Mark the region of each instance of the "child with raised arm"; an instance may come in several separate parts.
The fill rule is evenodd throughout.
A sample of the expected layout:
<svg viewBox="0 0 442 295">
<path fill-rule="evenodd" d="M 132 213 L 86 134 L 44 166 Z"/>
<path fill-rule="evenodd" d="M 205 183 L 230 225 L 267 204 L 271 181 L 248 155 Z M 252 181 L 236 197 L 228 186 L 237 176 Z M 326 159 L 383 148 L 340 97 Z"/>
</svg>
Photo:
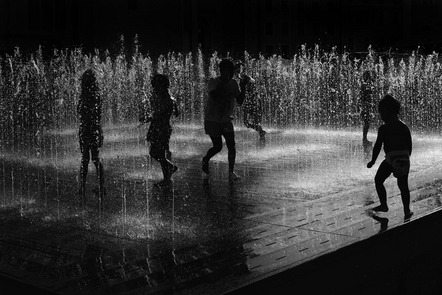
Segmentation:
<svg viewBox="0 0 442 295">
<path fill-rule="evenodd" d="M 402 200 L 405 219 L 409 219 L 413 214 L 410 210 L 410 194 L 408 184 L 408 175 L 410 167 L 410 162 L 409 158 L 412 151 L 412 140 L 410 130 L 403 122 L 398 119 L 398 115 L 400 110 L 400 102 L 395 99 L 390 95 L 385 95 L 379 103 L 378 108 L 381 118 L 386 123 L 379 127 L 376 141 L 373 150 L 372 160 L 367 165 L 368 169 L 374 165 L 383 145 L 386 156 L 384 161 L 380 165 L 375 177 L 375 184 L 377 193 L 380 201 L 380 205 L 372 209 L 375 211 L 387 212 L 388 208 L 386 191 L 384 186 L 384 182 L 392 173 L 397 179 L 397 183 L 401 193 Z"/>
<path fill-rule="evenodd" d="M 152 92 L 151 103 L 153 115 L 142 119 L 144 123 L 151 122 L 149 128 L 147 135 L 147 141 L 150 141 L 150 156 L 159 162 L 161 166 L 163 174 L 163 180 L 155 185 L 160 186 L 170 183 L 172 174 L 175 173 L 178 168 L 170 162 L 171 158 L 171 153 L 169 149 L 169 142 L 172 131 L 172 127 L 170 123 L 170 119 L 173 113 L 177 117 L 179 114 L 178 108 L 175 100 L 169 93 L 169 87 L 170 83 L 168 77 L 162 74 L 156 74 L 151 78 Z"/>
<path fill-rule="evenodd" d="M 102 164 L 99 157 L 99 148 L 102 147 L 103 141 L 103 133 L 101 125 L 101 115 L 102 105 L 98 83 L 94 71 L 91 69 L 87 69 L 83 74 L 81 78 L 81 92 L 79 102 L 77 106 L 77 112 L 80 120 L 79 133 L 79 139 L 81 155 L 80 179 L 80 194 L 84 203 L 86 182 L 89 162 L 91 158 L 96 168 L 97 177 L 99 182 L 98 190 L 98 195 L 101 201 L 101 205 L 103 205 L 104 187 L 103 165 Z"/>
</svg>

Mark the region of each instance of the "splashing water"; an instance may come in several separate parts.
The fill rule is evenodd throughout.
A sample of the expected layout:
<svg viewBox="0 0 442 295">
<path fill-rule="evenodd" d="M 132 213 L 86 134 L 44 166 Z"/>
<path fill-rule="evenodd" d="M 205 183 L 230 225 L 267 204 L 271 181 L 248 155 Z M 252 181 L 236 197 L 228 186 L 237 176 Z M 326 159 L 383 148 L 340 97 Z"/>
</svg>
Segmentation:
<svg viewBox="0 0 442 295">
<path fill-rule="evenodd" d="M 137 236 L 136 232 L 150 238 L 154 224 L 172 224 L 174 230 L 193 235 L 197 230 L 189 223 L 158 215 L 149 208 L 161 197 L 153 193 L 151 182 L 162 177 L 158 165 L 150 160 L 144 139 L 147 128 L 138 126 L 139 105 L 150 93 L 150 77 L 155 71 L 169 75 L 171 82 L 171 93 L 177 100 L 181 110 L 180 118 L 175 119 L 171 145 L 174 159 L 183 163 L 199 163 L 201 157 L 211 143 L 201 126 L 208 79 L 216 75 L 220 57 L 216 53 L 206 58 L 199 50 L 196 54 L 168 53 L 155 60 L 137 51 L 131 57 L 122 52 L 113 57 L 107 52 L 88 55 L 77 49 L 66 51 L 54 51 L 50 59 L 44 59 L 40 50 L 29 56 L 23 56 L 18 48 L 13 55 L 0 58 L 0 109 L 5 116 L 0 117 L 2 170 L 1 205 L 5 207 L 19 205 L 23 213 L 49 212 L 43 220 L 64 220 L 78 214 L 85 220 L 95 220 L 91 209 L 79 214 L 72 204 L 79 198 L 76 194 L 80 157 L 78 142 L 78 119 L 75 111 L 80 91 L 79 78 L 86 68 L 91 67 L 96 71 L 103 99 L 104 146 L 101 151 L 109 194 L 120 196 L 110 217 L 99 215 L 101 229 L 113 234 Z M 361 143 L 359 104 L 362 72 L 369 70 L 374 73 L 374 103 L 388 92 L 400 100 L 403 107 L 402 118 L 412 129 L 417 147 L 412 159 L 412 169 L 418 171 L 428 168 L 441 155 L 435 147 L 441 144 L 439 139 L 431 134 L 440 127 L 441 109 L 439 96 L 442 91 L 442 73 L 437 53 L 424 56 L 416 52 L 400 60 L 382 57 L 371 49 L 363 60 L 352 59 L 350 53 L 323 52 L 317 47 L 311 50 L 304 47 L 290 60 L 285 60 L 278 56 L 253 58 L 245 52 L 245 71 L 256 79 L 258 97 L 263 103 L 263 124 L 268 132 L 265 148 L 256 144 L 256 133 L 243 127 L 241 109 L 237 110 L 235 123 L 238 149 L 237 164 L 251 179 L 245 187 L 259 184 L 263 170 L 267 170 L 266 181 L 271 181 L 274 192 L 283 191 L 294 198 L 301 192 L 305 195 L 325 195 L 372 182 L 373 170 L 363 169 L 365 165 Z M 216 170 L 227 163 L 226 149 L 212 159 Z M 178 209 L 175 198 L 181 192 L 172 192 L 172 212 Z M 88 173 L 88 185 L 95 186 L 94 173 Z M 380 120 L 374 114 L 372 126 L 379 126 Z M 183 178 L 194 168 L 184 167 Z"/>
</svg>

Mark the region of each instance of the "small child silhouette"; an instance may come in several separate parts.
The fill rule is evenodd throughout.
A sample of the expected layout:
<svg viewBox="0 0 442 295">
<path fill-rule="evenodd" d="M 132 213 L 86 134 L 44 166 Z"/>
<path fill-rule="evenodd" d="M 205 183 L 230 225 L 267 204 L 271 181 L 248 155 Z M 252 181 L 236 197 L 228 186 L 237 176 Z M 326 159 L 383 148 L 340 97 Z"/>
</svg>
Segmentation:
<svg viewBox="0 0 442 295">
<path fill-rule="evenodd" d="M 242 105 L 243 109 L 243 120 L 246 127 L 253 129 L 258 132 L 260 141 L 265 141 L 265 137 L 266 131 L 264 131 L 261 125 L 263 109 L 262 106 L 262 102 L 257 92 L 255 79 L 245 73 L 243 64 L 241 61 L 237 61 L 235 65 L 235 69 L 238 81 L 241 89 L 245 91 L 244 96 L 244 100 Z"/>
<path fill-rule="evenodd" d="M 362 76 L 360 96 L 361 96 L 361 118 L 363 122 L 363 146 L 370 144 L 367 138 L 367 135 L 369 130 L 371 119 L 372 100 L 373 92 L 373 88 L 372 75 L 370 71 L 365 71 Z"/>
<path fill-rule="evenodd" d="M 178 108 L 175 100 L 169 93 L 169 87 L 170 83 L 168 77 L 162 74 L 155 74 L 151 80 L 152 90 L 151 103 L 153 113 L 151 117 L 140 118 L 143 123 L 151 122 L 149 128 L 147 135 L 147 141 L 151 142 L 150 151 L 150 156 L 160 163 L 162 170 L 164 179 L 155 185 L 160 186 L 170 183 L 172 174 L 176 172 L 177 167 L 170 162 L 171 158 L 171 153 L 169 149 L 169 142 L 172 131 L 172 128 L 170 124 L 170 119 L 172 115 L 178 116 L 179 114 Z"/>
<path fill-rule="evenodd" d="M 410 163 L 409 158 L 412 151 L 412 140 L 410 130 L 403 122 L 398 119 L 398 115 L 400 110 L 400 102 L 395 99 L 390 95 L 385 95 L 379 103 L 378 108 L 381 118 L 386 123 L 379 127 L 376 141 L 373 150 L 372 160 L 367 165 L 368 169 L 373 166 L 378 156 L 383 145 L 386 156 L 384 161 L 380 165 L 375 177 L 375 184 L 377 193 L 380 201 L 380 205 L 372 209 L 375 211 L 387 212 L 388 210 L 386 191 L 384 186 L 384 182 L 392 173 L 397 179 L 397 183 L 401 193 L 402 200 L 405 219 L 409 219 L 413 214 L 410 210 L 410 194 L 408 184 L 408 175 L 410 167 Z"/>
<path fill-rule="evenodd" d="M 104 187 L 103 166 L 99 157 L 99 148 L 102 147 L 103 141 L 103 133 L 101 125 L 101 116 L 102 104 L 99 91 L 99 86 L 94 71 L 91 69 L 87 69 L 83 74 L 81 78 L 81 92 L 79 102 L 77 106 L 77 111 L 80 120 L 79 133 L 80 148 L 82 159 L 81 158 L 80 176 L 81 180 L 80 189 L 80 196 L 85 200 L 85 189 L 89 162 L 91 157 L 96 169 L 97 177 L 99 182 L 98 191 L 98 195 L 101 200 L 101 205 L 103 205 Z M 97 192 L 96 188 L 93 192 Z"/>
</svg>

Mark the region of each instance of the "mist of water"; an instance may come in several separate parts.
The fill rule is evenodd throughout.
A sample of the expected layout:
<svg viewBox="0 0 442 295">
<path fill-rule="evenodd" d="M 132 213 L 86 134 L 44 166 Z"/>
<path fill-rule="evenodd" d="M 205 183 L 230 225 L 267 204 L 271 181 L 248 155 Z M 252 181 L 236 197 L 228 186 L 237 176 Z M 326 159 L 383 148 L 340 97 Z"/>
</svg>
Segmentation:
<svg viewBox="0 0 442 295">
<path fill-rule="evenodd" d="M 2 171 L 1 204 L 5 207 L 12 204 L 19 204 L 21 210 L 42 196 L 44 207 L 56 206 L 56 218 L 61 219 L 65 211 L 63 197 L 66 191 L 76 191 L 77 187 L 73 178 L 77 177 L 80 163 L 77 132 L 79 123 L 76 112 L 80 91 L 80 76 L 88 68 L 93 68 L 97 74 L 103 103 L 102 121 L 105 134 L 105 143 L 101 153 L 106 173 L 121 172 L 112 185 L 120 197 L 121 208 L 118 219 L 123 227 L 130 222 L 128 194 L 136 190 L 136 179 L 144 186 L 144 215 L 140 220 L 154 218 L 149 210 L 150 182 L 162 176 L 152 166 L 144 139 L 146 128 L 138 125 L 139 105 L 150 96 L 150 76 L 155 72 L 166 73 L 171 79 L 170 93 L 177 99 L 182 114 L 173 122 L 178 129 L 171 138 L 173 147 L 181 146 L 174 156 L 183 159 L 197 158 L 201 152 L 196 146 L 210 144 L 210 139 L 202 133 L 203 111 L 208 79 L 218 74 L 217 64 L 221 58 L 216 52 L 207 57 L 200 51 L 193 53 L 167 53 L 154 60 L 148 54 L 143 54 L 136 48 L 130 57 L 123 50 L 114 57 L 108 52 L 83 53 L 81 49 L 54 51 L 51 57 L 44 58 L 40 49 L 30 55 L 23 55 L 18 48 L 13 55 L 0 58 L 0 110 L 4 115 L 0 117 L 0 132 Z M 319 184 L 318 171 L 333 181 L 336 189 L 340 178 L 361 180 L 369 175 L 365 172 L 360 172 L 356 166 L 362 164 L 358 156 L 349 157 L 344 153 L 335 153 L 344 149 L 339 140 L 347 136 L 346 152 L 356 155 L 360 136 L 360 93 L 362 72 L 369 70 L 373 73 L 373 126 L 380 124 L 375 105 L 384 94 L 390 93 L 402 103 L 402 118 L 414 131 L 429 134 L 440 128 L 442 81 L 442 71 L 437 53 L 423 55 L 416 51 L 406 57 L 396 58 L 383 56 L 370 49 L 365 57 L 356 59 L 349 53 L 325 52 L 318 47 L 310 49 L 303 46 L 291 60 L 277 56 L 268 57 L 244 55 L 245 72 L 256 79 L 257 97 L 263 104 L 263 124 L 269 133 L 267 148 L 252 148 L 249 143 L 257 137 L 255 133 L 242 130 L 242 152 L 238 156 L 239 165 L 261 166 L 265 170 L 281 164 L 284 170 L 297 163 L 306 169 L 293 169 L 295 173 L 280 176 L 294 189 L 318 193 L 325 192 L 332 183 Z M 337 169 L 343 173 L 333 173 L 320 166 L 342 163 Z M 242 126 L 242 112 L 238 107 L 235 125 Z M 226 160 L 222 154 L 214 158 L 214 163 Z M 94 171 L 90 171 L 88 181 L 94 185 Z M 148 226 L 142 230 L 148 235 Z"/>
</svg>

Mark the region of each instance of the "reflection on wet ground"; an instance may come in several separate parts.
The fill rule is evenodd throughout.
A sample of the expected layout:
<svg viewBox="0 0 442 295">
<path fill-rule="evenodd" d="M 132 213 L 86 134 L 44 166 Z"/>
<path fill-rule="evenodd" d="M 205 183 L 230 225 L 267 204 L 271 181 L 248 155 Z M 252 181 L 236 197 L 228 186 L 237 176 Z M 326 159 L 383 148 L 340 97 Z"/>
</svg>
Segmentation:
<svg viewBox="0 0 442 295">
<path fill-rule="evenodd" d="M 360 132 L 348 130 L 269 129 L 265 142 L 259 141 L 255 132 L 237 127 L 237 173 L 243 178 L 233 184 L 228 181 L 226 148 L 210 162 L 210 179 L 204 179 L 200 172 L 201 158 L 210 146 L 210 140 L 199 126 L 176 126 L 171 142 L 174 163 L 180 167 L 171 186 L 159 189 L 152 184 L 162 179 L 159 164 L 150 160 L 144 139 L 145 129 L 131 125 L 105 129 L 105 143 L 102 154 L 105 170 L 107 195 L 104 210 L 99 212 L 96 198 L 92 191 L 96 184 L 92 163 L 88 179 L 89 198 L 82 204 L 77 195 L 77 175 L 80 161 L 75 129 L 52 133 L 41 139 L 38 147 L 11 149 L 6 141 L 2 143 L 1 207 L 0 272 L 20 280 L 61 294 L 98 293 L 158 294 L 166 292 L 189 294 L 222 294 L 273 272 L 298 265 L 313 258 L 402 224 L 404 220 L 399 192 L 392 177 L 386 183 L 390 209 L 389 213 L 375 214 L 369 210 L 378 203 L 373 181 L 376 170 L 382 159 L 371 169 L 366 168 L 368 154 L 362 145 Z M 441 208 L 441 182 L 438 178 L 442 171 L 440 144 L 442 140 L 431 136 L 415 135 L 410 180 L 413 220 Z"/>
</svg>

